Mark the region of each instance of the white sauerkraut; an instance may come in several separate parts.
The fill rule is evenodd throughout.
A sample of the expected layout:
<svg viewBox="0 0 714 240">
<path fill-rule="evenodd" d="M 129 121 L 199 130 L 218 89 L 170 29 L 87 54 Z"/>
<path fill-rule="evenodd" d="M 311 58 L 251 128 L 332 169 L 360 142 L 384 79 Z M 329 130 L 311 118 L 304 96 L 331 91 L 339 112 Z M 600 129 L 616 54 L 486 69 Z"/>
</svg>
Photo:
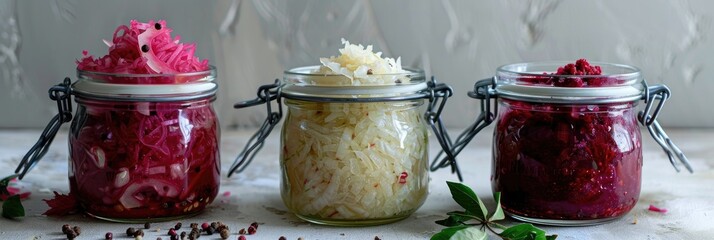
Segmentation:
<svg viewBox="0 0 714 240">
<path fill-rule="evenodd" d="M 341 39 L 344 48 L 338 50 L 342 54 L 336 57 L 320 58 L 322 65 L 317 73 L 334 74 L 338 74 L 346 77 L 349 81 L 344 81 L 340 78 L 319 78 L 313 79 L 316 85 L 340 85 L 353 86 L 394 84 L 395 82 L 406 83 L 410 79 L 401 74 L 408 73 L 402 69 L 400 56 L 396 59 L 390 58 L 381 58 L 381 52 L 374 53 L 371 44 L 366 47 L 359 45 L 354 45 L 344 39 Z"/>
<path fill-rule="evenodd" d="M 282 191 L 284 201 L 291 210 L 299 215 L 315 218 L 352 220 L 393 218 L 408 215 L 417 209 L 426 198 L 428 185 L 427 160 L 427 131 L 419 110 L 422 100 L 397 102 L 357 103 L 328 103 L 287 100 L 289 113 L 283 127 L 282 140 L 281 166 L 284 172 Z"/>
</svg>

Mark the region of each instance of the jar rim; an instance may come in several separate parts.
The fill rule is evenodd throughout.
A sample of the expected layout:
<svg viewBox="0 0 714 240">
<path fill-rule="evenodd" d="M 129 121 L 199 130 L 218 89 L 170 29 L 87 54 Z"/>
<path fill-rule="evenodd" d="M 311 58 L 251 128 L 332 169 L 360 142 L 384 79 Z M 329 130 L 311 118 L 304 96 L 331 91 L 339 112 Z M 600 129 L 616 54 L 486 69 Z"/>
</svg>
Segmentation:
<svg viewBox="0 0 714 240">
<path fill-rule="evenodd" d="M 205 77 L 210 76 L 215 77 L 217 71 L 215 66 L 209 65 L 209 69 L 202 71 L 191 72 L 171 73 L 112 73 L 95 71 L 83 70 L 76 68 L 77 76 L 80 78 L 87 76 L 113 77 L 124 78 L 149 78 L 172 77 L 192 77 L 203 76 Z M 100 78 L 99 80 L 104 80 Z"/>
<path fill-rule="evenodd" d="M 78 80 L 72 84 L 72 93 L 78 97 L 98 100 L 121 101 L 134 101 L 141 102 L 145 101 L 156 102 L 160 102 L 181 101 L 215 97 L 217 90 L 217 83 L 215 82 L 216 72 L 216 67 L 211 65 L 208 70 L 195 72 L 163 74 L 145 74 L 113 73 L 86 71 L 77 69 L 77 74 Z"/>
<path fill-rule="evenodd" d="M 284 71 L 284 75 L 280 85 L 282 93 L 284 97 L 302 100 L 319 101 L 343 101 L 347 102 L 378 101 L 394 101 L 421 97 L 420 92 L 428 88 L 423 69 L 403 68 L 404 72 L 400 73 L 378 74 L 370 74 L 367 83 L 359 82 L 354 82 L 348 77 L 344 75 L 335 73 L 325 73 L 319 72 L 321 65 L 313 65 L 294 68 Z"/>
<path fill-rule="evenodd" d="M 575 77 L 582 78 L 618 78 L 633 79 L 641 77 L 641 70 L 635 66 L 623 64 L 603 62 L 590 62 L 591 65 L 600 66 L 603 70 L 604 74 L 600 75 L 560 75 L 556 74 L 548 75 L 550 77 L 556 77 L 571 78 Z M 572 63 L 567 61 L 545 61 L 541 62 L 528 62 L 508 64 L 503 65 L 497 68 L 497 73 L 512 74 L 523 76 L 542 77 L 544 72 L 540 71 L 532 72 L 523 71 L 529 67 L 543 67 L 549 69 L 551 72 L 562 66 Z M 608 70 L 612 70 L 615 69 L 619 69 L 623 71 L 619 73 L 604 73 Z"/>
<path fill-rule="evenodd" d="M 557 69 L 572 62 L 560 61 L 545 61 L 543 62 L 528 62 L 503 65 L 498 68 L 494 80 L 496 94 L 501 97 L 516 100 L 549 103 L 609 103 L 635 101 L 641 98 L 644 88 L 644 82 L 640 69 L 630 65 L 600 62 L 592 62 L 591 65 L 601 67 L 603 74 L 599 75 L 565 75 L 551 74 Z M 537 80 L 545 77 L 552 79 L 578 79 L 585 83 L 603 78 L 604 84 L 596 85 L 584 84 L 578 87 L 558 86 L 547 83 L 541 83 Z"/>
</svg>

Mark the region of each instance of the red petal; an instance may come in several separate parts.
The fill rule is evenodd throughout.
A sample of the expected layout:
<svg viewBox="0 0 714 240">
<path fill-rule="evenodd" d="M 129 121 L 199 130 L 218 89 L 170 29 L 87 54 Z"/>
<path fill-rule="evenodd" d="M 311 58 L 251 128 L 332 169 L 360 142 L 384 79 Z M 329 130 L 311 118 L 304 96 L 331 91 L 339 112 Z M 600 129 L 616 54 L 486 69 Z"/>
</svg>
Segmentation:
<svg viewBox="0 0 714 240">
<path fill-rule="evenodd" d="M 653 205 L 649 205 L 649 206 L 648 210 L 651 211 L 655 212 L 666 213 L 667 211 L 667 209 L 663 208 L 659 208 Z"/>
<path fill-rule="evenodd" d="M 77 212 L 79 208 L 78 203 L 76 199 L 71 192 L 67 195 L 61 194 L 55 191 L 54 194 L 55 194 L 54 198 L 49 200 L 45 199 L 44 200 L 49 207 L 47 211 L 43 213 L 43 215 L 52 216 L 61 216 L 71 214 Z"/>
</svg>

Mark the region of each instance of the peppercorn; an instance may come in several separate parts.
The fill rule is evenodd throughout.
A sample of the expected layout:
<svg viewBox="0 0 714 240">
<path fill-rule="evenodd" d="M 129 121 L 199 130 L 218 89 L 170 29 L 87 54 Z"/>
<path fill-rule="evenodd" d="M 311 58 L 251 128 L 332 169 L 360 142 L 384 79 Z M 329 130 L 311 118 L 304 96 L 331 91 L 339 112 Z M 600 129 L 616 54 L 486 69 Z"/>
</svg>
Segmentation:
<svg viewBox="0 0 714 240">
<path fill-rule="evenodd" d="M 377 236 L 375 236 L 374 240 L 380 240 L 382 239 Z"/>
<path fill-rule="evenodd" d="M 68 224 L 64 224 L 61 229 L 62 231 L 62 233 L 67 234 L 72 230 L 70 225 Z"/>
<path fill-rule="evenodd" d="M 169 230 L 167 234 L 171 236 L 173 236 L 177 235 L 176 230 L 172 228 L 170 229 Z"/>
<path fill-rule="evenodd" d="M 156 237 L 158 238 L 155 240 L 164 240 L 160 237 Z"/>
<path fill-rule="evenodd" d="M 253 222 L 253 224 L 252 222 L 250 226 L 254 227 L 256 231 L 258 228 L 258 223 L 257 222 Z"/>
<path fill-rule="evenodd" d="M 241 234 L 238 238 L 238 240 L 246 240 L 246 237 L 242 235 Z"/>
<path fill-rule="evenodd" d="M 128 227 L 130 228 L 127 228 L 126 232 L 127 236 L 132 237 L 134 237 L 136 230 L 132 227 Z"/>
<path fill-rule="evenodd" d="M 205 230 L 209 227 L 211 226 L 207 223 L 205 221 L 203 224 L 202 222 L 201 229 Z"/>
<path fill-rule="evenodd" d="M 178 230 L 182 227 L 182 223 L 180 222 L 178 222 L 174 227 L 175 230 Z"/>
<path fill-rule="evenodd" d="M 140 229 L 136 231 L 134 235 L 135 236 L 139 236 L 143 237 L 144 235 L 144 231 Z"/>
<path fill-rule="evenodd" d="M 256 231 L 257 231 L 255 227 L 251 226 L 250 226 L 247 231 L 248 233 L 248 235 L 252 235 L 256 233 Z"/>
<path fill-rule="evenodd" d="M 69 231 L 66 235 L 67 239 L 72 240 L 76 238 L 77 236 L 77 234 L 73 231 Z"/>
<path fill-rule="evenodd" d="M 170 235 L 170 240 L 179 240 L 179 239 L 178 235 L 172 235 L 171 237 Z"/>
<path fill-rule="evenodd" d="M 205 230 L 205 231 L 207 235 L 211 235 L 215 232 L 215 228 L 211 226 L 210 226 L 206 229 Z"/>
<path fill-rule="evenodd" d="M 238 233 L 241 235 L 247 234 L 246 233 L 246 232 L 245 228 L 241 228 L 243 229 L 240 229 Z"/>
<path fill-rule="evenodd" d="M 190 226 L 190 228 L 198 228 L 198 224 L 196 223 L 191 223 Z"/>
<path fill-rule="evenodd" d="M 228 239 L 228 238 L 230 234 L 230 232 L 226 229 L 222 229 L 224 230 L 220 231 L 220 235 L 222 239 Z"/>
<path fill-rule="evenodd" d="M 112 240 L 113 238 L 113 233 L 109 232 L 108 231 L 105 235 L 105 240 Z"/>
<path fill-rule="evenodd" d="M 218 227 L 218 226 L 217 222 L 212 222 L 211 221 L 210 226 L 214 228 L 214 229 Z"/>
<path fill-rule="evenodd" d="M 79 226 L 75 226 L 71 229 L 77 234 L 75 235 L 79 236 L 81 232 L 81 228 Z"/>
<path fill-rule="evenodd" d="M 286 237 L 282 236 L 281 237 L 280 235 L 279 240 L 287 240 Z"/>
<path fill-rule="evenodd" d="M 151 225 L 149 222 L 147 222 L 144 224 L 144 228 L 146 229 L 150 229 Z"/>
<path fill-rule="evenodd" d="M 187 233 L 184 231 L 182 231 L 180 235 L 181 239 L 184 240 L 186 237 Z"/>
</svg>

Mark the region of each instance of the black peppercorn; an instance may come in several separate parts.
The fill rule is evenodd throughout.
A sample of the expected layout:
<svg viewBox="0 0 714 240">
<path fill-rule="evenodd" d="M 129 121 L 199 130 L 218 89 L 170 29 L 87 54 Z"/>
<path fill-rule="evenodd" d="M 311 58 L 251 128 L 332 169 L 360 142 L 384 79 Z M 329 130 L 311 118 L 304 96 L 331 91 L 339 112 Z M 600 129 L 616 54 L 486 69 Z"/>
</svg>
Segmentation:
<svg viewBox="0 0 714 240">
<path fill-rule="evenodd" d="M 79 236 L 81 232 L 81 230 L 79 226 L 74 226 L 72 229 L 75 233 L 78 237 Z"/>
<path fill-rule="evenodd" d="M 280 235 L 279 240 L 287 240 L 286 237 L 282 236 L 281 237 Z"/>
<path fill-rule="evenodd" d="M 151 225 L 148 221 L 147 223 L 144 224 L 144 228 L 146 229 L 150 229 Z"/>
<path fill-rule="evenodd" d="M 62 231 L 62 233 L 67 234 L 71 231 L 71 228 L 69 224 L 64 224 L 61 229 Z"/>
<path fill-rule="evenodd" d="M 112 240 L 113 238 L 113 233 L 109 232 L 108 231 L 105 235 L 105 240 Z"/>
<path fill-rule="evenodd" d="M 230 232 L 226 229 L 222 229 L 224 230 L 220 231 L 220 235 L 222 239 L 228 239 L 229 235 L 230 237 Z"/>
<path fill-rule="evenodd" d="M 140 229 L 136 231 L 134 235 L 136 238 L 136 236 L 140 236 L 143 237 L 144 235 L 144 231 Z"/>
<path fill-rule="evenodd" d="M 67 239 L 72 240 L 76 238 L 77 236 L 77 234 L 75 232 L 71 231 L 70 232 L 66 234 Z"/>
<path fill-rule="evenodd" d="M 145 53 L 147 53 L 149 50 L 149 46 L 145 44 L 146 45 L 142 45 L 141 47 L 141 51 Z"/>
<path fill-rule="evenodd" d="M 174 227 L 175 230 L 178 230 L 182 227 L 182 223 L 180 222 L 178 222 Z"/>
<path fill-rule="evenodd" d="M 126 232 L 127 236 L 132 237 L 134 237 L 136 232 L 136 230 L 132 227 L 128 227 L 130 228 L 127 228 Z"/>
</svg>

